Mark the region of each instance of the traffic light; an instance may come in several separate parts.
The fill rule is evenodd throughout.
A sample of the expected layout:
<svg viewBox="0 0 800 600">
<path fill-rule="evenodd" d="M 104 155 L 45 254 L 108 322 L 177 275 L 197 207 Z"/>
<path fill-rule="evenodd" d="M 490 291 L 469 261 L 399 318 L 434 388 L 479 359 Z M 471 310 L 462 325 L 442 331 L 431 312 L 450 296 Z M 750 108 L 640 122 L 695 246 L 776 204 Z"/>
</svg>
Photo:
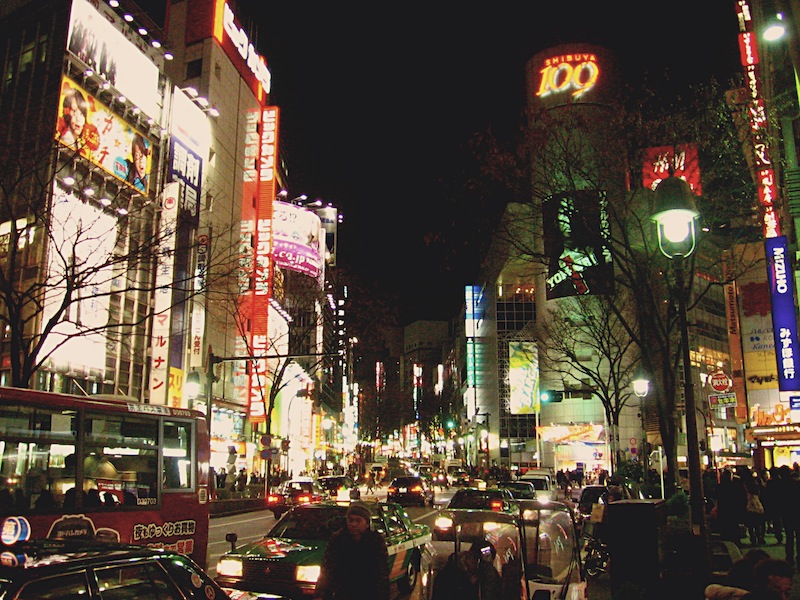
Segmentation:
<svg viewBox="0 0 800 600">
<path fill-rule="evenodd" d="M 449 430 L 451 430 L 455 428 L 455 421 L 451 418 L 449 418 L 446 422 L 446 428 Z"/>
<path fill-rule="evenodd" d="M 540 394 L 540 398 L 541 402 L 561 402 L 564 396 L 564 392 L 557 390 L 542 390 Z"/>
<path fill-rule="evenodd" d="M 283 439 L 281 442 L 281 450 L 285 453 L 289 451 L 290 447 L 290 440 L 288 439 Z"/>
</svg>

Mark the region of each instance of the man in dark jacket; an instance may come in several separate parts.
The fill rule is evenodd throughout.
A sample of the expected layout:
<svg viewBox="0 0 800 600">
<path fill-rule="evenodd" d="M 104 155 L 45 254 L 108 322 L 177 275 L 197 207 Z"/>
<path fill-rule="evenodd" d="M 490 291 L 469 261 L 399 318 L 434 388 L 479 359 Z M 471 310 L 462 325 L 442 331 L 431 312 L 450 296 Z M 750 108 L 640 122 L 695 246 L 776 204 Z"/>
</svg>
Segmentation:
<svg viewBox="0 0 800 600">
<path fill-rule="evenodd" d="M 388 600 L 390 596 L 388 552 L 386 542 L 382 533 L 371 530 L 371 513 L 368 506 L 361 502 L 352 502 L 347 512 L 347 526 L 332 535 L 324 553 L 321 571 L 315 590 L 314 598 L 318 600 Z"/>
</svg>

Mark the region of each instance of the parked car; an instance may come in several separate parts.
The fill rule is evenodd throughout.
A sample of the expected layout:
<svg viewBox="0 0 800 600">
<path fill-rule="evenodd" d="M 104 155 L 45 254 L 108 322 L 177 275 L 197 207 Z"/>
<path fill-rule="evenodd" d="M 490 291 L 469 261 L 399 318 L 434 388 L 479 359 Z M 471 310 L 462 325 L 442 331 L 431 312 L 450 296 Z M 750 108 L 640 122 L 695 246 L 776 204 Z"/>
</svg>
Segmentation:
<svg viewBox="0 0 800 600">
<path fill-rule="evenodd" d="M 97 589 L 102 590 L 102 598 L 135 598 L 139 600 L 161 600 L 167 598 L 181 598 L 201 600 L 229 600 L 229 596 L 215 581 L 187 556 L 176 552 L 153 549 L 142 545 L 133 545 L 74 538 L 28 540 L 0 546 L 0 598 L 99 598 Z"/>
<path fill-rule="evenodd" d="M 232 547 L 217 563 L 217 581 L 222 587 L 288 598 L 310 598 L 314 591 L 326 545 L 332 533 L 346 525 L 347 505 L 333 502 L 295 506 L 261 540 L 235 548 L 236 534 L 231 533 L 226 536 Z M 414 523 L 403 507 L 395 503 L 381 502 L 365 502 L 372 514 L 371 528 L 384 534 L 388 547 L 391 581 L 396 583 L 402 594 L 410 594 L 416 586 L 421 558 L 431 538 L 431 530 L 427 525 Z"/>
<path fill-rule="evenodd" d="M 344 475 L 335 475 L 331 476 L 321 476 L 316 479 L 320 485 L 330 496 L 333 500 L 344 501 L 356 500 L 360 495 L 357 486 L 351 477 Z"/>
<path fill-rule="evenodd" d="M 521 481 L 502 481 L 497 483 L 497 487 L 508 489 L 516 500 L 524 499 L 537 499 L 536 490 L 533 483 L 529 481 Z"/>
<path fill-rule="evenodd" d="M 594 504 L 607 504 L 612 496 L 615 499 L 642 499 L 645 497 L 639 488 L 638 484 L 632 480 L 620 479 L 622 480 L 614 480 L 614 483 L 607 485 L 587 485 L 582 488 L 576 506 L 576 510 L 578 514 L 579 520 L 587 520 L 591 515 Z"/>
<path fill-rule="evenodd" d="M 473 488 L 464 488 L 457 490 L 446 507 L 434 521 L 433 540 L 451 540 L 454 534 L 453 529 L 453 513 L 463 510 L 480 510 L 507 513 L 513 515 L 519 515 L 518 503 L 514 498 L 509 490 L 505 488 L 494 487 L 485 489 Z"/>
<path fill-rule="evenodd" d="M 425 478 L 420 476 L 406 476 L 394 478 L 387 488 L 387 501 L 391 502 L 395 502 L 403 506 L 411 505 L 420 506 L 433 506 L 435 498 L 435 494 L 433 488 Z"/>
<path fill-rule="evenodd" d="M 297 478 L 282 482 L 275 491 L 269 494 L 266 499 L 266 507 L 272 511 L 276 519 L 278 519 L 291 508 L 296 505 L 322 501 L 331 499 L 329 494 L 314 480 L 310 478 Z"/>
</svg>

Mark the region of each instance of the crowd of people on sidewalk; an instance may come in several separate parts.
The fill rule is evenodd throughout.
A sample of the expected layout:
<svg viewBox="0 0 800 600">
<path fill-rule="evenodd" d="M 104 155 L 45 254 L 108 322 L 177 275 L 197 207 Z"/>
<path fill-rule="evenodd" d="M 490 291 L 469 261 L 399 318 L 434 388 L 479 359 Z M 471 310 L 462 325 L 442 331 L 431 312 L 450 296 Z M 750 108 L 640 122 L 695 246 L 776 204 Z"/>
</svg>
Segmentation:
<svg viewBox="0 0 800 600">
<path fill-rule="evenodd" d="M 709 508 L 709 524 L 711 531 L 718 534 L 722 539 L 736 543 L 740 547 L 746 545 L 753 547 L 764 545 L 766 533 L 772 533 L 779 544 L 784 544 L 786 561 L 793 566 L 800 564 L 800 474 L 800 465 L 795 462 L 792 468 L 786 465 L 757 471 L 745 466 L 717 471 L 709 469 L 704 473 L 704 488 Z"/>
</svg>

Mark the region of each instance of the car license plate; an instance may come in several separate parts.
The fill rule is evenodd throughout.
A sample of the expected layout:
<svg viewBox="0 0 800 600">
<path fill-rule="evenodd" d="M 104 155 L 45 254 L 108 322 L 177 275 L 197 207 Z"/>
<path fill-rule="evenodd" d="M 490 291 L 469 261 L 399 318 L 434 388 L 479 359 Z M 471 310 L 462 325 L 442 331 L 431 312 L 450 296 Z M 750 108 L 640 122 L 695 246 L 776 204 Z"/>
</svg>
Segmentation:
<svg viewBox="0 0 800 600">
<path fill-rule="evenodd" d="M 402 487 L 398 489 L 400 493 L 406 493 L 408 488 Z"/>
</svg>

